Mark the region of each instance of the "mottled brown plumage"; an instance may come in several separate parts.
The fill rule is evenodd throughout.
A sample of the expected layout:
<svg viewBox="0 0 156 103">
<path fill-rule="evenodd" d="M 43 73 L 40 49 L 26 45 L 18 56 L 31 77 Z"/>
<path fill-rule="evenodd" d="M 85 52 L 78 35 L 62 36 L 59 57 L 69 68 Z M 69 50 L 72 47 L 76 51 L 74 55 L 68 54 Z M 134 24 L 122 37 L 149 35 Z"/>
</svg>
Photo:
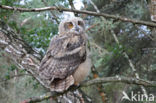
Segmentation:
<svg viewBox="0 0 156 103">
<path fill-rule="evenodd" d="M 70 19 L 62 21 L 59 26 L 59 35 L 53 37 L 50 44 L 45 56 L 44 57 L 41 62 L 41 64 L 39 70 L 40 75 L 42 79 L 48 83 L 51 87 L 51 90 L 54 91 L 61 92 L 68 89 L 69 87 L 75 83 L 76 84 L 83 80 L 87 75 L 89 72 L 91 64 L 89 63 L 91 62 L 89 58 L 88 52 L 86 48 L 87 38 L 85 33 L 85 29 L 83 20 L 81 18 L 75 17 Z M 84 71 L 87 73 L 80 73 Z"/>
</svg>

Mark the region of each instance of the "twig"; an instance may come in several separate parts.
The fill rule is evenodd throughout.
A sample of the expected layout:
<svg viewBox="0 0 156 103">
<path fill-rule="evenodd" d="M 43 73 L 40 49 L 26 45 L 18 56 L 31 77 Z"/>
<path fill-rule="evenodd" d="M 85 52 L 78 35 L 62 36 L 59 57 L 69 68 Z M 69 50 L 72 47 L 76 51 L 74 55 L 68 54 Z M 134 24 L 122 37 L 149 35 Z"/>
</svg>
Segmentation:
<svg viewBox="0 0 156 103">
<path fill-rule="evenodd" d="M 136 24 L 146 25 L 152 27 L 156 27 L 156 23 L 151 22 L 147 21 L 145 21 L 133 19 L 128 18 L 120 16 L 107 14 L 105 13 L 99 13 L 90 11 L 82 10 L 78 10 L 65 8 L 53 6 L 49 7 L 37 8 L 27 9 L 29 8 L 21 8 L 8 6 L 4 5 L 0 5 L 0 8 L 8 10 L 14 10 L 22 12 L 40 12 L 50 10 L 65 11 L 79 13 L 91 15 L 98 16 L 102 16 L 106 18 L 110 18 L 123 21 L 124 22 L 130 22 Z"/>
<path fill-rule="evenodd" d="M 93 28 L 99 25 L 98 23 L 96 24 L 94 24 L 87 28 L 86 31 L 88 31 Z"/>
<path fill-rule="evenodd" d="M 29 18 L 24 19 L 20 25 L 21 27 L 29 21 L 32 17 L 27 17 Z"/>
<path fill-rule="evenodd" d="M 91 1 L 93 0 L 88 0 L 92 5 L 98 14 L 99 12 L 100 14 L 100 11 L 94 3 L 94 2 Z"/>
<path fill-rule="evenodd" d="M 142 29 L 137 25 L 134 25 L 135 27 L 141 31 L 144 35 L 149 37 L 153 42 L 154 40 L 154 38 L 153 38 Z"/>
</svg>

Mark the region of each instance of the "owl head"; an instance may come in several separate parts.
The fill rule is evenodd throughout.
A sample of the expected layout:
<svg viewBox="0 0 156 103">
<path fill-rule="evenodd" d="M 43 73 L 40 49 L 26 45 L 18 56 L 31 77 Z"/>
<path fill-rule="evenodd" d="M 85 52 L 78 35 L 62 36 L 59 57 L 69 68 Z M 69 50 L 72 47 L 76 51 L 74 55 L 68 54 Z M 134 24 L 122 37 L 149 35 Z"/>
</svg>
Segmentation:
<svg viewBox="0 0 156 103">
<path fill-rule="evenodd" d="M 81 34 L 85 32 L 85 24 L 83 20 L 84 19 L 82 19 L 78 17 L 71 17 L 73 18 L 69 18 L 62 21 L 59 25 L 59 35 L 62 35 L 66 33 L 70 33 Z"/>
</svg>

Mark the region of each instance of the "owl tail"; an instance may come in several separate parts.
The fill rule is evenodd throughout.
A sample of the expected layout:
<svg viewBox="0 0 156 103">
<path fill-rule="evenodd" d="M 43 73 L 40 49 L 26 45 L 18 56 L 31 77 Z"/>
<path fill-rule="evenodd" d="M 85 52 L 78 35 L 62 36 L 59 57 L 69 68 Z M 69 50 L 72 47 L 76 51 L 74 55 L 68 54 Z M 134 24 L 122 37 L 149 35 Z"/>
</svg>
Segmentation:
<svg viewBox="0 0 156 103">
<path fill-rule="evenodd" d="M 51 84 L 51 91 L 62 92 L 66 90 L 72 85 L 74 84 L 74 79 L 72 75 L 69 76 L 64 79 L 54 79 L 54 80 Z"/>
</svg>

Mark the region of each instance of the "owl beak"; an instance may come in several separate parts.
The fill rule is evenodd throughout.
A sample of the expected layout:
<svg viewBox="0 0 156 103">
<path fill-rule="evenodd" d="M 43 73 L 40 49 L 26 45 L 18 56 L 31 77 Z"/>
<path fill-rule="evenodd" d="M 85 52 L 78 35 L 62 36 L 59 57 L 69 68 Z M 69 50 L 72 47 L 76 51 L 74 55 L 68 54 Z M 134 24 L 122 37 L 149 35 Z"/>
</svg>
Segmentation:
<svg viewBox="0 0 156 103">
<path fill-rule="evenodd" d="M 75 30 L 75 31 L 79 32 L 79 29 L 76 25 Z"/>
</svg>

